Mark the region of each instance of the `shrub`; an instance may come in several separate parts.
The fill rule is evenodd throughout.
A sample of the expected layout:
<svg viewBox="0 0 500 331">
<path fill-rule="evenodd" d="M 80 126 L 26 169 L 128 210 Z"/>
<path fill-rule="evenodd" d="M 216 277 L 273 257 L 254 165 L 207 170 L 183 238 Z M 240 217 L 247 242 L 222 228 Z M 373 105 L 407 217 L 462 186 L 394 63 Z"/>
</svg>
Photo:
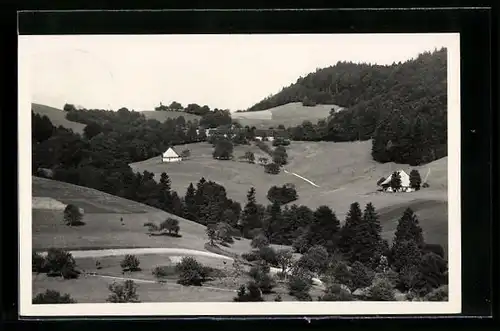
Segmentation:
<svg viewBox="0 0 500 331">
<path fill-rule="evenodd" d="M 298 197 L 296 189 L 293 184 L 286 184 L 281 187 L 275 186 L 273 186 L 268 190 L 267 197 L 272 203 L 277 202 L 281 204 L 286 204 L 295 200 L 297 200 Z"/>
<path fill-rule="evenodd" d="M 282 302 L 282 298 L 280 294 L 277 294 L 274 300 L 276 302 Z"/>
<path fill-rule="evenodd" d="M 424 301 L 448 301 L 448 285 L 444 285 L 440 287 L 433 290 L 429 293 L 424 296 Z"/>
<path fill-rule="evenodd" d="M 140 302 L 137 293 L 137 285 L 131 280 L 127 280 L 122 283 L 117 283 L 115 282 L 109 285 L 108 288 L 111 293 L 106 300 L 107 302 L 116 303 L 136 303 Z"/>
<path fill-rule="evenodd" d="M 372 301 L 395 301 L 394 292 L 394 287 L 392 283 L 385 277 L 376 278 L 373 283 L 368 292 L 368 298 Z"/>
<path fill-rule="evenodd" d="M 275 139 L 272 144 L 274 147 L 281 146 L 286 146 L 290 145 L 290 141 L 287 139 L 281 138 L 279 137 Z"/>
<path fill-rule="evenodd" d="M 233 301 L 238 302 L 259 302 L 264 301 L 261 290 L 260 289 L 256 283 L 251 281 L 245 286 L 246 285 L 241 285 L 238 291 L 237 297 L 234 298 Z"/>
<path fill-rule="evenodd" d="M 32 272 L 41 273 L 47 272 L 48 270 L 48 266 L 46 260 L 42 255 L 35 252 L 33 252 L 32 255 Z"/>
<path fill-rule="evenodd" d="M 428 188 L 429 186 L 430 185 L 426 182 L 422 184 L 422 188 Z"/>
<path fill-rule="evenodd" d="M 270 268 L 264 264 L 259 266 L 255 266 L 251 268 L 249 274 L 253 279 L 255 283 L 260 289 L 264 294 L 272 293 L 272 290 L 276 284 L 272 278 L 269 274 Z"/>
<path fill-rule="evenodd" d="M 191 257 L 183 257 L 180 263 L 176 264 L 176 270 L 179 274 L 179 278 L 178 283 L 182 285 L 188 286 L 192 285 L 197 286 L 201 286 L 204 281 L 206 281 L 207 275 L 206 270 L 201 263 L 198 262 L 195 258 Z"/>
<path fill-rule="evenodd" d="M 447 272 L 448 270 L 447 261 L 443 259 L 436 254 L 432 253 L 426 253 L 423 257 L 419 266 L 418 267 L 418 274 L 415 281 L 414 288 L 420 295 L 424 295 L 430 292 L 434 289 L 446 284 L 448 283 L 447 276 L 448 278 Z"/>
<path fill-rule="evenodd" d="M 138 258 L 134 255 L 127 254 L 121 262 L 120 265 L 123 271 L 137 271 L 141 270 L 139 267 L 140 262 Z"/>
<path fill-rule="evenodd" d="M 334 284 L 336 283 L 332 284 L 325 290 L 325 294 L 321 297 L 318 299 L 321 301 L 353 301 L 353 298 L 350 292 L 343 288 L 340 284 Z"/>
<path fill-rule="evenodd" d="M 63 294 L 63 296 L 60 292 L 52 290 L 47 290 L 43 293 L 40 293 L 36 295 L 33 299 L 33 304 L 59 304 L 78 303 L 73 299 L 71 298 L 69 294 Z"/>
<path fill-rule="evenodd" d="M 424 253 L 428 253 L 430 252 L 436 254 L 442 258 L 444 259 L 445 257 L 445 252 L 443 246 L 442 246 L 438 244 L 425 244 L 423 247 L 423 251 Z"/>
<path fill-rule="evenodd" d="M 359 261 L 355 261 L 357 262 L 354 262 L 351 269 L 352 278 L 352 289 L 354 290 L 358 288 L 365 288 L 369 286 L 372 282 L 374 278 L 374 275 L 372 271 L 367 268 L 361 263 Z"/>
<path fill-rule="evenodd" d="M 278 264 L 278 257 L 277 253 L 272 247 L 268 246 L 264 246 L 259 249 L 259 255 L 262 260 L 268 263 L 273 266 L 277 266 Z"/>
<path fill-rule="evenodd" d="M 161 223 L 160 228 L 160 230 L 167 230 L 168 234 L 173 235 L 178 235 L 180 229 L 179 222 L 177 219 L 171 218 L 170 217 L 165 220 L 165 221 Z"/>
<path fill-rule="evenodd" d="M 257 253 L 253 252 L 248 252 L 250 253 L 244 253 L 241 255 L 243 259 L 247 260 L 248 262 L 252 262 L 257 260 L 259 259 L 259 255 Z"/>
<path fill-rule="evenodd" d="M 76 265 L 75 261 L 71 254 L 71 253 L 65 251 L 61 249 L 55 248 L 50 248 L 47 253 L 46 259 L 47 272 L 56 275 L 62 275 L 63 269 L 67 272 L 70 270 L 74 270 Z"/>
<path fill-rule="evenodd" d="M 279 164 L 272 162 L 274 163 L 271 163 L 264 165 L 265 172 L 269 174 L 279 174 L 280 172 L 280 166 Z"/>
<path fill-rule="evenodd" d="M 312 286 L 312 278 L 311 274 L 306 271 L 299 269 L 301 268 L 296 268 L 289 278 L 288 282 L 288 286 L 289 294 L 293 296 L 302 301 L 308 301 L 305 299 L 310 299 L 309 291 Z"/>
<path fill-rule="evenodd" d="M 268 239 L 265 235 L 261 233 L 254 237 L 251 242 L 251 247 L 258 249 L 260 249 L 269 245 L 269 241 Z"/>
<path fill-rule="evenodd" d="M 302 256 L 299 261 L 299 265 L 303 268 L 315 273 L 319 273 L 325 271 L 328 266 L 328 252 L 323 246 L 317 245 L 310 248 L 307 253 Z"/>
<path fill-rule="evenodd" d="M 83 215 L 78 207 L 72 204 L 68 204 L 65 209 L 63 218 L 66 225 L 73 226 L 78 226 L 86 224 L 82 222 Z"/>
<path fill-rule="evenodd" d="M 353 275 L 351 271 L 346 263 L 342 261 L 339 261 L 335 266 L 332 271 L 332 274 L 336 283 L 345 285 L 349 288 L 353 288 Z"/>
</svg>

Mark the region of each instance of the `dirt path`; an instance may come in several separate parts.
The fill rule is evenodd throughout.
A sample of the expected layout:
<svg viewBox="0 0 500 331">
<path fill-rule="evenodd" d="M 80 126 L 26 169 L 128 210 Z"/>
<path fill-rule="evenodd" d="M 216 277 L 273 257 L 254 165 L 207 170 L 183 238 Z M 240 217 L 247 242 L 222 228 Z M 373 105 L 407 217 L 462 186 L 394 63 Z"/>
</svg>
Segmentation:
<svg viewBox="0 0 500 331">
<path fill-rule="evenodd" d="M 316 187 L 321 187 L 319 186 L 313 182 L 306 178 L 295 173 L 291 172 L 288 171 L 284 169 L 284 172 L 288 174 L 291 174 L 307 182 Z"/>
<path fill-rule="evenodd" d="M 131 280 L 137 283 L 161 284 L 163 285 L 175 287 L 182 287 L 184 286 L 179 284 L 173 283 L 162 283 L 158 281 L 152 280 L 134 278 L 124 277 L 120 277 L 104 275 L 96 274 L 86 274 L 89 276 L 104 278 L 108 279 L 121 280 L 125 281 L 127 280 Z M 236 290 L 232 290 L 224 288 L 221 288 L 209 286 L 203 286 L 200 288 L 229 292 L 237 292 Z"/>
</svg>

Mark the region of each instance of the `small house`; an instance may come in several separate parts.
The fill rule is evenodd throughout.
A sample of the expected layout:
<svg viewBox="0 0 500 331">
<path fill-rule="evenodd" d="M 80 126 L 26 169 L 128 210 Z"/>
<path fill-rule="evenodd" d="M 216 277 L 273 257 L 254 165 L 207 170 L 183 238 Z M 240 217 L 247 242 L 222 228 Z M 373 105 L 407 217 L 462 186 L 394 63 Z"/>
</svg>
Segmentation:
<svg viewBox="0 0 500 331">
<path fill-rule="evenodd" d="M 403 170 L 398 170 L 397 173 L 399 173 L 401 180 L 401 188 L 397 191 L 400 192 L 412 192 L 413 190 L 410 186 L 410 178 L 408 174 Z M 383 191 L 392 192 L 393 192 L 393 190 L 390 184 L 394 173 L 393 173 L 380 184 L 381 188 L 382 186 Z"/>
<path fill-rule="evenodd" d="M 182 157 L 171 147 L 170 146 L 162 155 L 162 162 L 167 163 L 175 162 L 179 162 L 182 161 Z"/>
</svg>

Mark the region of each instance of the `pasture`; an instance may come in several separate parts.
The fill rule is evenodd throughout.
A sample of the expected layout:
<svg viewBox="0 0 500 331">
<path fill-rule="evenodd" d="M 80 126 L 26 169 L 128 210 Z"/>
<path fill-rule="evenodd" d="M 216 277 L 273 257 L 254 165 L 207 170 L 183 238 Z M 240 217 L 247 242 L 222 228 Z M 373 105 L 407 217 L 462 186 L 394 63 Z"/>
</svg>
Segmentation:
<svg viewBox="0 0 500 331">
<path fill-rule="evenodd" d="M 259 111 L 232 113 L 231 117 L 243 125 L 253 126 L 260 128 L 276 127 L 281 124 L 285 125 L 285 127 L 298 125 L 307 120 L 313 122 L 313 123 L 328 117 L 332 108 L 338 109 L 341 107 L 334 105 L 318 105 L 311 107 L 304 107 L 301 102 L 294 102 L 264 110 Z"/>
<path fill-rule="evenodd" d="M 184 195 L 189 182 L 195 184 L 201 177 L 217 182 L 225 187 L 229 198 L 235 199 L 244 205 L 246 201 L 246 194 L 251 185 L 256 188 L 257 201 L 267 205 L 269 202 L 266 197 L 268 189 L 274 185 L 295 184 L 300 199 L 292 203 L 302 204 L 314 209 L 323 204 L 331 207 L 342 223 L 351 203 L 357 201 L 363 207 L 371 201 L 379 212 L 386 239 L 391 239 L 395 224 L 406 207 L 414 207 L 429 241 L 447 246 L 447 157 L 425 165 L 414 168 L 420 171 L 423 180 L 427 177 L 430 187 L 412 193 L 390 193 L 378 192 L 376 183 L 382 176 L 386 177 L 396 170 L 402 169 L 409 173 L 413 167 L 391 163 L 381 164 L 372 160 L 370 155 L 371 141 L 339 143 L 323 142 L 293 142 L 287 148 L 290 163 L 284 167 L 289 173 L 282 172 L 277 175 L 266 174 L 260 165 L 237 161 L 220 161 L 212 158 L 213 147 L 205 142 L 178 147 L 182 149 L 187 148 L 191 150 L 191 158 L 178 163 L 163 164 L 159 157 L 131 164 L 134 171 L 152 171 L 158 180 L 161 173 L 165 172 L 170 176 L 173 189 Z M 248 150 L 255 152 L 257 158 L 264 154 L 259 148 L 253 146 L 235 146 L 234 154 L 236 159 Z M 304 177 L 317 185 L 313 185 L 297 176 Z"/>
<path fill-rule="evenodd" d="M 63 126 L 65 128 L 73 130 L 76 133 L 83 134 L 83 131 L 86 125 L 81 123 L 70 121 L 66 119 L 66 112 L 60 109 L 52 107 L 34 103 L 32 103 L 32 109 L 34 113 L 43 116 L 47 116 L 55 127 Z"/>
<path fill-rule="evenodd" d="M 70 227 L 63 224 L 63 210 L 59 207 L 52 209 L 38 207 L 32 209 L 32 244 L 34 250 L 44 250 L 50 247 L 64 248 L 69 250 L 86 249 L 156 247 L 186 248 L 206 251 L 204 245 L 208 240 L 205 233 L 205 226 L 139 203 L 114 196 L 92 189 L 42 178 L 32 177 L 33 183 L 33 197 L 40 197 L 51 198 L 65 204 L 73 203 L 84 209 L 83 221 L 86 225 Z M 150 236 L 144 223 L 149 222 L 154 222 L 158 224 L 168 217 L 178 219 L 182 237 L 176 238 L 165 235 L 159 236 Z M 242 253 L 251 250 L 248 240 L 242 239 L 237 241 L 225 250 L 235 253 Z M 119 220 L 123 217 L 123 223 Z"/>
</svg>

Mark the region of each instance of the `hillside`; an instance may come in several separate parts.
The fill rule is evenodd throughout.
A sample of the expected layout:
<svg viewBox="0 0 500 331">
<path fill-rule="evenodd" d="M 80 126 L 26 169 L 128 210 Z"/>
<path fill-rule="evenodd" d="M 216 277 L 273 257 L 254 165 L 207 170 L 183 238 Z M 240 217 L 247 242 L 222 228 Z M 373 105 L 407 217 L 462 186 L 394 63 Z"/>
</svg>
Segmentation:
<svg viewBox="0 0 500 331">
<path fill-rule="evenodd" d="M 33 197 L 34 201 L 32 225 L 33 233 L 33 248 L 37 250 L 46 249 L 50 247 L 62 247 L 73 250 L 80 249 L 152 247 L 190 248 L 205 251 L 204 245 L 207 241 L 204 226 L 149 206 L 92 189 L 57 181 L 35 177 L 32 177 L 33 183 Z M 148 236 L 144 222 L 163 222 L 168 216 L 179 220 L 181 238 L 177 238 L 166 236 Z M 72 203 L 84 209 L 84 219 L 85 225 L 77 227 L 69 227 L 62 224 L 63 210 L 59 205 L 64 205 Z M 237 252 L 247 252 L 250 248 L 248 241 L 243 239 L 236 242 L 226 250 Z M 123 217 L 123 224 L 119 221 Z"/>
<path fill-rule="evenodd" d="M 83 131 L 86 125 L 78 122 L 70 121 L 66 118 L 66 112 L 60 109 L 55 108 L 40 104 L 32 103 L 32 109 L 34 113 L 43 116 L 47 116 L 55 127 L 63 126 L 65 128 L 73 130 L 76 133 L 83 134 Z"/>
<path fill-rule="evenodd" d="M 292 102 L 265 110 L 246 112 L 237 112 L 232 114 L 232 118 L 237 121 L 243 126 L 247 125 L 251 127 L 262 128 L 276 127 L 283 124 L 286 127 L 296 126 L 301 124 L 305 121 L 317 122 L 318 120 L 325 119 L 330 115 L 332 108 L 339 109 L 339 107 L 334 105 L 318 105 L 310 107 L 303 106 L 301 102 Z"/>
<path fill-rule="evenodd" d="M 212 158 L 212 147 L 206 143 L 189 144 L 184 147 L 191 149 L 191 158 L 178 163 L 165 164 L 157 157 L 141 162 L 130 164 L 133 170 L 141 172 L 145 170 L 155 173 L 157 181 L 161 172 L 166 172 L 172 180 L 172 188 L 183 195 L 189 183 L 196 184 L 201 177 L 219 183 L 225 187 L 229 198 L 236 200 L 244 205 L 246 201 L 246 195 L 250 187 L 255 186 L 257 202 L 269 205 L 266 195 L 269 188 L 274 185 L 294 184 L 300 199 L 293 202 L 314 209 L 322 205 L 326 205 L 334 209 L 339 219 L 343 221 L 351 203 L 357 201 L 363 206 L 371 201 L 380 213 L 386 239 L 391 240 L 396 223 L 406 207 L 415 207 L 425 233 L 431 241 L 447 246 L 447 158 L 441 159 L 423 166 L 413 167 L 391 163 L 380 164 L 370 158 L 371 141 L 350 143 L 310 142 L 293 142 L 287 149 L 290 163 L 284 168 L 288 171 L 275 175 L 266 174 L 259 165 L 235 161 L 219 161 Z M 378 192 L 376 183 L 382 176 L 386 177 L 395 170 L 402 169 L 408 172 L 413 168 L 418 169 L 431 187 L 418 192 L 393 194 Z M 236 146 L 234 153 L 236 158 L 248 151 L 253 151 L 258 159 L 262 152 L 255 146 Z M 300 177 L 310 180 L 314 185 Z"/>
</svg>

